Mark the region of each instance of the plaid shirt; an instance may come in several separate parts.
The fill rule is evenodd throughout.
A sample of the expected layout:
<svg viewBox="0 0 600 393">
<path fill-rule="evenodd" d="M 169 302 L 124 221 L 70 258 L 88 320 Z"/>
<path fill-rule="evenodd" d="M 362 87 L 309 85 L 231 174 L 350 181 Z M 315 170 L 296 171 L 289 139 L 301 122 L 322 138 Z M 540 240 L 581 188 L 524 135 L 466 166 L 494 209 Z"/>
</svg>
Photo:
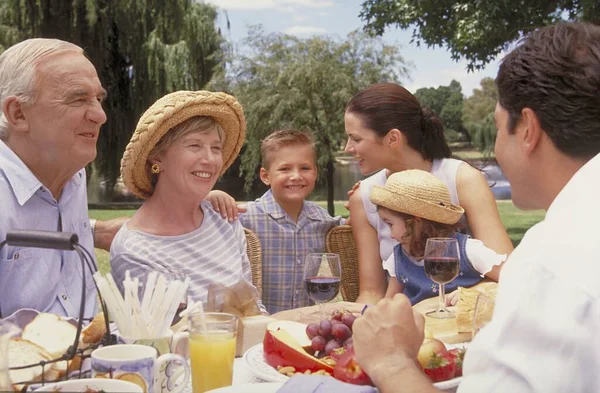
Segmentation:
<svg viewBox="0 0 600 393">
<path fill-rule="evenodd" d="M 310 252 L 325 252 L 325 235 L 332 227 L 343 223 L 344 219 L 340 217 L 332 217 L 322 208 L 310 201 L 304 201 L 303 207 L 296 224 L 274 199 L 270 189 L 260 198 L 248 204 L 246 213 L 240 214 L 240 220 L 243 226 L 255 232 L 260 239 L 262 251 L 262 301 L 270 314 L 285 310 L 307 306 L 311 304 L 304 287 L 303 278 L 304 258 Z"/>
</svg>

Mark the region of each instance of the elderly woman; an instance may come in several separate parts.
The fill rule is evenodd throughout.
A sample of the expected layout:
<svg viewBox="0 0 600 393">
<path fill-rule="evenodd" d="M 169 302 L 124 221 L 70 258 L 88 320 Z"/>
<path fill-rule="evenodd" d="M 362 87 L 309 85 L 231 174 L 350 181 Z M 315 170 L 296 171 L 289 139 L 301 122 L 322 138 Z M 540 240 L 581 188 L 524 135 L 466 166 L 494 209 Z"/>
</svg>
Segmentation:
<svg viewBox="0 0 600 393">
<path fill-rule="evenodd" d="M 209 283 L 218 283 L 230 287 L 243 279 L 252 285 L 250 264 L 247 257 L 245 236 L 240 221 L 227 222 L 220 217 L 204 200 L 215 184 L 218 178 L 232 163 L 241 149 L 245 135 L 245 120 L 241 106 L 235 98 L 226 94 L 203 91 L 180 91 L 165 96 L 152 105 L 142 116 L 122 159 L 121 172 L 126 185 L 135 195 L 146 200 L 132 218 L 124 224 L 115 237 L 111 247 L 111 269 L 116 281 L 121 283 L 128 269 L 132 276 L 141 275 L 148 270 L 174 270 L 184 274 L 191 279 L 188 295 L 191 300 L 206 302 Z"/>
<path fill-rule="evenodd" d="M 398 85 L 390 83 L 383 83 L 373 85 L 354 96 L 347 107 L 344 119 L 348 140 L 345 150 L 358 160 L 362 174 L 371 176 L 361 182 L 359 188 L 350 197 L 351 224 L 356 243 L 359 261 L 360 293 L 357 302 L 374 304 L 384 296 L 387 287 L 386 276 L 382 263 L 392 256 L 392 251 L 397 241 L 391 237 L 389 226 L 380 219 L 376 206 L 370 201 L 370 194 L 375 185 L 383 186 L 389 176 L 393 173 L 411 169 L 420 169 L 431 173 L 443 182 L 449 189 L 452 203 L 463 207 L 466 215 L 460 220 L 469 233 L 499 254 L 509 254 L 513 247 L 500 218 L 494 198 L 484 177 L 479 171 L 463 161 L 450 158 L 451 153 L 445 138 L 442 124 L 435 114 L 423 107 L 409 91 Z M 497 282 L 500 266 L 496 266 L 487 276 Z"/>
</svg>

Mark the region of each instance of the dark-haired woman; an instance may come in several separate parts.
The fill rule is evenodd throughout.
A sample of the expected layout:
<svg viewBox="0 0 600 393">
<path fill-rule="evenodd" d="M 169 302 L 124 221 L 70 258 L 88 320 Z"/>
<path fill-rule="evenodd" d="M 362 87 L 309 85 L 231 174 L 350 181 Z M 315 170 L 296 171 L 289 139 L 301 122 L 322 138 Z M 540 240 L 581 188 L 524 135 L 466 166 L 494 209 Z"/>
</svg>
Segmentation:
<svg viewBox="0 0 600 393">
<path fill-rule="evenodd" d="M 513 246 L 501 221 L 494 198 L 482 173 L 465 162 L 450 158 L 451 153 L 445 138 L 441 121 L 429 110 L 421 106 L 417 99 L 403 87 L 388 82 L 371 86 L 355 95 L 348 105 L 345 114 L 345 127 L 348 139 L 345 151 L 354 155 L 363 174 L 375 173 L 361 182 L 359 188 L 350 196 L 351 223 L 358 252 L 360 289 L 358 302 L 373 304 L 384 297 L 387 286 L 386 275 L 382 263 L 392 256 L 392 250 L 397 242 L 391 237 L 388 225 L 379 218 L 376 207 L 370 200 L 370 194 L 374 185 L 384 185 L 390 174 L 409 169 L 418 169 L 430 172 L 445 183 L 450 191 L 452 203 L 463 207 L 465 211 L 462 222 L 473 237 L 480 240 L 488 247 L 500 254 L 510 254 Z M 496 267 L 487 276 L 497 281 L 500 267 Z"/>
</svg>

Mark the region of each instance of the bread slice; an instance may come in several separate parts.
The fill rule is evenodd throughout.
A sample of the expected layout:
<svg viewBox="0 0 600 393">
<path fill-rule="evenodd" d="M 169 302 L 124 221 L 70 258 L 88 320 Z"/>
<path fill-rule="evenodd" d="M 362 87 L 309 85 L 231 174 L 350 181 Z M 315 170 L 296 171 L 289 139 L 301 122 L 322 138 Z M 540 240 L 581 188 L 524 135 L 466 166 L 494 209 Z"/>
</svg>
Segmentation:
<svg viewBox="0 0 600 393">
<path fill-rule="evenodd" d="M 496 298 L 498 284 L 495 282 L 483 282 L 471 288 L 458 287 L 458 301 L 456 307 L 456 327 L 458 332 L 471 332 L 473 329 L 473 319 L 477 298 L 481 293 L 492 299 Z M 493 309 L 483 311 L 485 312 L 492 313 Z"/>
<path fill-rule="evenodd" d="M 20 338 L 33 342 L 47 351 L 53 359 L 59 358 L 65 354 L 70 346 L 73 345 L 76 336 L 77 328 L 72 324 L 56 315 L 47 313 L 40 313 L 28 324 L 24 328 Z M 64 375 L 67 371 L 68 365 L 65 361 L 55 362 L 55 368 Z"/>
<path fill-rule="evenodd" d="M 19 338 L 13 338 L 9 340 L 8 351 L 8 360 L 11 367 L 27 366 L 52 359 L 51 355 L 41 347 L 30 341 Z M 35 366 L 17 370 L 10 370 L 9 374 L 10 378 L 16 389 L 20 391 L 23 387 L 23 382 L 38 382 L 42 380 L 42 376 L 44 371 L 44 380 L 49 381 L 56 380 L 59 376 L 59 372 L 55 369 L 54 364 L 49 364 L 45 366 L 43 372 L 41 366 Z"/>
<path fill-rule="evenodd" d="M 85 348 L 100 341 L 106 332 L 105 319 L 103 313 L 99 313 L 93 319 L 90 324 L 83 329 L 81 335 L 79 346 L 80 349 Z"/>
</svg>

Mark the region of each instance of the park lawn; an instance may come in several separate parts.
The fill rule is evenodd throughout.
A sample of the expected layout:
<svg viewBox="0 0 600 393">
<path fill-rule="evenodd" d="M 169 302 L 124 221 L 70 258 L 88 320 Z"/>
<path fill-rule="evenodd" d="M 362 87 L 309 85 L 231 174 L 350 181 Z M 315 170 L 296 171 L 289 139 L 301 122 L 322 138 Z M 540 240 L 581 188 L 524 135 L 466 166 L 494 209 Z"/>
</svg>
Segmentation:
<svg viewBox="0 0 600 393">
<path fill-rule="evenodd" d="M 517 246 L 520 242 L 524 234 L 529 228 L 543 219 L 545 211 L 524 211 L 517 209 L 511 201 L 497 201 L 498 207 L 502 221 L 514 245 Z M 134 214 L 135 210 L 89 210 L 90 217 L 102 220 L 125 216 L 130 216 Z M 96 249 L 96 254 L 98 261 L 99 269 L 105 272 L 109 270 L 109 262 L 108 252 L 102 250 Z M 343 207 L 344 201 L 335 201 L 335 211 L 336 215 L 348 216 L 348 211 Z M 325 208 L 327 203 L 319 200 L 318 204 Z"/>
</svg>

